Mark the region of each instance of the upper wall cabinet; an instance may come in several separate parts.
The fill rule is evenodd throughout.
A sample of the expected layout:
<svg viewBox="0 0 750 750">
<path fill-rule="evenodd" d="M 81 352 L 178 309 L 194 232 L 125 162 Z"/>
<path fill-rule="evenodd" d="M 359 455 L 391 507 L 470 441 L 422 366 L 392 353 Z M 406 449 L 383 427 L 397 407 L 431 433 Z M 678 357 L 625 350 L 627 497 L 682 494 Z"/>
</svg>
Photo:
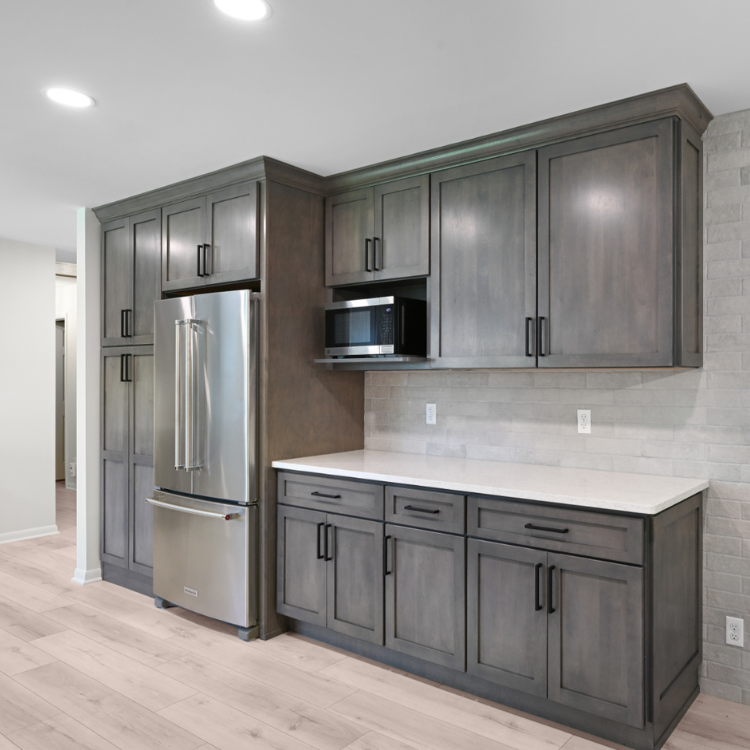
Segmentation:
<svg viewBox="0 0 750 750">
<path fill-rule="evenodd" d="M 536 312 L 536 152 L 525 152 L 435 173 L 432 177 L 432 229 L 431 358 L 437 367 L 528 367 L 535 365 L 534 332 Z"/>
<path fill-rule="evenodd" d="M 675 188 L 675 120 L 670 118 L 549 146 L 539 151 L 539 274 L 538 297 L 539 335 L 539 367 L 668 366 L 675 364 L 674 305 L 679 289 L 674 286 L 676 254 L 674 221 L 679 210 Z M 696 264 L 695 247 L 691 257 L 683 256 L 681 261 Z"/>
<path fill-rule="evenodd" d="M 201 197 L 190 199 L 162 209 L 162 287 L 165 292 L 249 280 L 259 277 L 258 256 L 258 209 L 259 191 L 257 182 L 249 182 Z"/>
<path fill-rule="evenodd" d="M 102 346 L 121 346 L 125 344 L 153 344 L 153 302 L 161 297 L 160 270 L 161 212 L 156 210 L 102 224 Z"/>
<path fill-rule="evenodd" d="M 429 175 L 421 175 L 330 197 L 326 200 L 326 285 L 332 286 L 424 276 L 429 275 Z"/>
</svg>

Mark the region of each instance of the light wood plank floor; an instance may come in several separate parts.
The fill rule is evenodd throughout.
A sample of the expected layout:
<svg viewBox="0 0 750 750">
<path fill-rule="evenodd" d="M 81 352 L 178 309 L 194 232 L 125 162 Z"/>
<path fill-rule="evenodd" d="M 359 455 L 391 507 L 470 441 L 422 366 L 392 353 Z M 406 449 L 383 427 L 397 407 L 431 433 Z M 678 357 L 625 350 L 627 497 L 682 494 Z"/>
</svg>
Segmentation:
<svg viewBox="0 0 750 750">
<path fill-rule="evenodd" d="M 240 750 L 244 748 L 291 750 L 595 750 L 617 746 L 292 635 L 285 635 L 268 642 L 242 643 L 231 628 L 179 609 L 156 611 L 151 599 L 104 582 L 84 587 L 71 583 L 75 548 L 75 494 L 58 486 L 58 536 L 0 545 L 0 750 Z M 747 750 L 750 746 L 750 708 L 701 695 L 666 745 L 667 750 Z"/>
</svg>

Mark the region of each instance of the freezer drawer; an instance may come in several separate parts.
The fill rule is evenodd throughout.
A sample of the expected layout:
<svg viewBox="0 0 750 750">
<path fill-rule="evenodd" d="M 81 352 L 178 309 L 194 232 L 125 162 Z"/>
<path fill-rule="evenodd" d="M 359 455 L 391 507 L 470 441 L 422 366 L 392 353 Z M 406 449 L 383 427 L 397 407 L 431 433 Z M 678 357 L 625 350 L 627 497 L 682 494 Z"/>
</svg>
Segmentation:
<svg viewBox="0 0 750 750">
<path fill-rule="evenodd" d="M 257 621 L 256 563 L 257 557 L 257 506 L 237 506 L 155 491 L 148 501 L 154 507 L 154 595 L 183 608 L 244 628 L 252 627 Z"/>
</svg>

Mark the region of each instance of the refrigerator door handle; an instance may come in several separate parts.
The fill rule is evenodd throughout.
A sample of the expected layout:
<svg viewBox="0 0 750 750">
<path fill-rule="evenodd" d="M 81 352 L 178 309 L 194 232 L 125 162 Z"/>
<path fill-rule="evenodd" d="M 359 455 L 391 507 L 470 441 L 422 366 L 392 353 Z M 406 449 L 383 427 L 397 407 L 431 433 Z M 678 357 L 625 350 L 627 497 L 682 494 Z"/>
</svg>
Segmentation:
<svg viewBox="0 0 750 750">
<path fill-rule="evenodd" d="M 183 420 L 181 416 L 183 401 L 181 397 L 182 393 L 182 379 L 181 375 L 182 367 L 182 331 L 185 321 L 175 320 L 175 386 L 174 390 L 175 396 L 174 430 L 175 440 L 175 447 L 174 466 L 175 470 L 186 470 L 186 465 L 182 453 L 183 444 L 182 431 Z"/>
<path fill-rule="evenodd" d="M 201 348 L 195 346 L 196 335 L 200 336 L 200 325 L 202 321 L 194 319 L 188 319 L 184 321 L 187 336 L 186 359 L 185 418 L 185 467 L 187 471 L 199 470 L 203 466 L 201 446 L 196 446 L 196 441 L 200 439 L 201 435 L 200 415 L 201 411 L 198 401 L 198 383 L 201 373 L 205 374 L 199 354 Z"/>
<path fill-rule="evenodd" d="M 226 521 L 231 520 L 235 514 L 227 514 L 207 511 L 186 507 L 179 506 L 171 504 L 151 498 L 145 498 L 146 503 L 168 509 L 189 514 L 197 515 L 206 517 L 215 518 Z"/>
</svg>

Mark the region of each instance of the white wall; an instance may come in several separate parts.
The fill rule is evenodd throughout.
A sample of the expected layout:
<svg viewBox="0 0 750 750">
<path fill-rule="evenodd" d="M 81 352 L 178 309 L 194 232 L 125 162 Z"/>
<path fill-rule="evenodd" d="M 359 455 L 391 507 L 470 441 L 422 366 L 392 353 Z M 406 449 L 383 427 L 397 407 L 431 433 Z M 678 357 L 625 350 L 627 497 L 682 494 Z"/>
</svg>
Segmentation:
<svg viewBox="0 0 750 750">
<path fill-rule="evenodd" d="M 77 308 L 80 323 L 77 329 L 78 340 L 77 363 L 77 451 L 78 473 L 77 510 L 77 565 L 72 581 L 83 585 L 101 580 L 101 568 L 99 551 L 100 487 L 100 378 L 101 374 L 100 253 L 100 225 L 91 209 L 79 208 L 77 214 L 77 257 L 78 263 Z"/>
<path fill-rule="evenodd" d="M 76 373 L 77 337 L 77 278 L 57 276 L 55 280 L 55 320 L 65 319 L 66 348 L 65 371 L 65 401 L 66 405 L 65 426 L 65 488 L 76 490 L 77 478 L 70 475 L 70 463 L 76 463 Z"/>
<path fill-rule="evenodd" d="M 0 467 L 0 543 L 58 532 L 55 523 L 55 266 L 55 249 L 0 239 L 0 266 L 3 270 L 0 291 Z"/>
</svg>

